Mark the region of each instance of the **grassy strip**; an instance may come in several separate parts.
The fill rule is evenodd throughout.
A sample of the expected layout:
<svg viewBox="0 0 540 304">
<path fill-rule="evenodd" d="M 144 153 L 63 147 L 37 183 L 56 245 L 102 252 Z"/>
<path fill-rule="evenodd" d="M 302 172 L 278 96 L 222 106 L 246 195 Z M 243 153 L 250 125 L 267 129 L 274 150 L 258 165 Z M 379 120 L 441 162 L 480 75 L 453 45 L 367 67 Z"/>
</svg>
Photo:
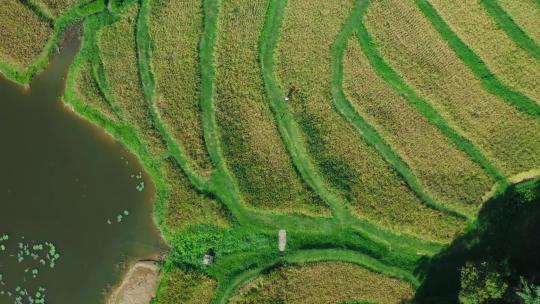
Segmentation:
<svg viewBox="0 0 540 304">
<path fill-rule="evenodd" d="M 469 140 L 455 131 L 433 107 L 416 93 L 384 60 L 377 49 L 372 38 L 362 21 L 358 25 L 358 40 L 363 51 L 380 77 L 384 79 L 387 83 L 406 98 L 412 106 L 413 106 L 461 150 L 469 156 L 472 160 L 478 164 L 492 177 L 503 184 L 507 184 L 506 179 Z M 361 9 L 362 17 L 366 14 L 368 8 L 371 1 L 362 2 Z"/>
<path fill-rule="evenodd" d="M 537 119 L 540 119 L 540 105 L 526 96 L 519 92 L 514 90 L 501 82 L 487 67 L 480 57 L 469 48 L 450 28 L 427 0 L 414 0 L 426 18 L 431 22 L 434 27 L 458 56 L 474 73 L 481 81 L 484 87 L 492 94 L 498 96 L 503 100 L 521 111 L 530 115 Z"/>
<path fill-rule="evenodd" d="M 489 14 L 493 17 L 497 24 L 517 45 L 531 54 L 535 59 L 540 59 L 540 46 L 523 31 L 506 12 L 498 3 L 498 0 L 483 0 L 479 2 L 485 7 Z"/>
<path fill-rule="evenodd" d="M 355 110 L 343 92 L 343 59 L 348 40 L 357 25 L 361 23 L 363 13 L 368 5 L 368 1 L 358 1 L 352 14 L 343 27 L 331 50 L 332 56 L 332 94 L 337 109 L 356 129 L 360 131 L 365 141 L 370 145 L 374 147 L 405 181 L 412 190 L 427 206 L 451 215 L 469 219 L 473 217 L 467 212 L 454 207 L 446 206 L 438 202 L 426 193 L 420 186 L 416 177 L 407 165 L 382 137 L 378 134 L 376 130 L 363 119 Z"/>
<path fill-rule="evenodd" d="M 167 146 L 169 154 L 173 156 L 177 162 L 186 174 L 191 183 L 200 191 L 206 192 L 208 190 L 207 185 L 207 181 L 197 174 L 189 162 L 183 150 L 167 131 L 160 116 L 157 112 L 155 105 L 155 94 L 156 90 L 155 79 L 151 66 L 151 44 L 149 36 L 148 26 L 149 2 L 142 0 L 137 22 L 136 34 L 139 71 L 145 100 L 149 110 L 153 122 Z"/>
<path fill-rule="evenodd" d="M 18 69 L 7 63 L 0 63 L 0 71 L 8 78 L 13 81 L 22 85 L 28 84 L 33 76 L 45 68 L 48 64 L 64 33 L 68 27 L 78 21 L 82 20 L 88 16 L 95 14 L 104 10 L 105 6 L 103 0 L 97 0 L 94 2 L 78 6 L 71 9 L 61 16 L 57 18 L 54 24 L 53 33 L 40 54 L 33 62 L 30 66 L 22 70 Z"/>
</svg>

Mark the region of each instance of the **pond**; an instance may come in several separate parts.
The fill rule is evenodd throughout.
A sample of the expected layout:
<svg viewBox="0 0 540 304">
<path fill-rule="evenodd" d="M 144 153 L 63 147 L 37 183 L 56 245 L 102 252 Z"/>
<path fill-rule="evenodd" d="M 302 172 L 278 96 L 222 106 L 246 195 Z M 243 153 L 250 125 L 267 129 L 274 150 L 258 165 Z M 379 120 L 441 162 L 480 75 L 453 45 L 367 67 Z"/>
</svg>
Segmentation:
<svg viewBox="0 0 540 304">
<path fill-rule="evenodd" d="M 95 304 L 103 301 L 106 290 L 118 282 L 127 262 L 137 259 L 153 257 L 163 250 L 164 246 L 152 218 L 154 190 L 151 182 L 134 155 L 97 127 L 74 114 L 61 102 L 67 70 L 81 44 L 73 30 L 64 41 L 62 50 L 56 55 L 47 69 L 35 77 L 28 90 L 0 77 L 0 196 L 0 303 L 17 303 L 18 295 L 22 303 L 28 303 L 30 297 L 37 303 L 72 304 Z"/>
</svg>

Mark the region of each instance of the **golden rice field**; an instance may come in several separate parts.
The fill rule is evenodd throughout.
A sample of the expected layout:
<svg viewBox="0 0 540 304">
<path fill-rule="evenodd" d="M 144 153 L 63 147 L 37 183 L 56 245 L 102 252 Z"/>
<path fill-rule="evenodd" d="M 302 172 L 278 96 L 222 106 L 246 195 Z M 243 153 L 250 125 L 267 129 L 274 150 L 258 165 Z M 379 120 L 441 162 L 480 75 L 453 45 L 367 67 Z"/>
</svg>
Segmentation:
<svg viewBox="0 0 540 304">
<path fill-rule="evenodd" d="M 157 109 L 167 129 L 173 137 L 183 148 L 186 154 L 201 174 L 206 175 L 210 172 L 211 164 L 205 145 L 202 131 L 199 104 L 199 91 L 200 83 L 198 59 L 198 46 L 202 24 L 202 6 L 195 1 L 185 0 L 152 0 L 151 5 L 151 13 L 149 17 L 150 35 L 155 46 L 160 46 L 153 48 L 153 58 L 152 62 L 156 78 L 156 103 Z"/>
<path fill-rule="evenodd" d="M 538 5 L 535 0 L 521 0 L 517 1 L 509 0 L 497 0 L 500 5 L 510 16 L 536 43 L 540 44 L 540 9 L 538 9 Z"/>
<path fill-rule="evenodd" d="M 319 263 L 282 267 L 260 277 L 240 288 L 237 293 L 231 299 L 230 303 L 244 304 L 251 303 L 284 303 L 299 304 L 303 303 L 320 304 L 350 302 L 357 301 L 363 303 L 391 304 L 405 302 L 413 296 L 413 289 L 408 283 L 378 274 L 353 264 L 332 262 L 321 262 Z"/>
<path fill-rule="evenodd" d="M 452 1 L 430 0 L 430 2 L 438 12 L 463 41 L 479 55 L 493 73 L 513 88 L 525 94 L 540 104 L 540 61 L 516 45 L 496 24 L 494 19 L 490 17 L 482 5 L 477 0 Z"/>
<path fill-rule="evenodd" d="M 277 52 L 277 74 L 284 92 L 291 90 L 290 108 L 303 127 L 308 148 L 322 173 L 330 184 L 347 198 L 352 209 L 360 216 L 378 225 L 398 231 L 404 231 L 425 239 L 446 240 L 452 238 L 462 227 L 459 221 L 427 207 L 411 192 L 405 184 L 374 149 L 365 143 L 358 132 L 346 123 L 333 108 L 330 92 L 330 47 L 351 10 L 353 1 L 338 1 L 326 2 L 318 6 L 312 6 L 309 1 L 288 1 L 279 48 Z"/>
<path fill-rule="evenodd" d="M 151 153 L 155 156 L 161 156 L 165 151 L 164 144 L 154 124 L 146 101 L 143 95 L 138 69 L 135 35 L 136 21 L 139 5 L 132 5 L 121 19 L 110 25 L 105 26 L 98 34 L 98 43 L 101 50 L 101 56 L 104 66 L 107 81 L 112 93 L 115 102 L 121 110 L 126 119 L 135 125 L 143 140 Z"/>
<path fill-rule="evenodd" d="M 92 66 L 89 62 L 85 62 L 78 71 L 76 78 L 76 84 L 75 91 L 81 99 L 82 99 L 91 107 L 95 109 L 101 113 L 110 120 L 117 121 L 118 119 L 117 115 L 114 112 L 110 105 L 105 98 L 98 85 L 93 75 Z"/>
<path fill-rule="evenodd" d="M 534 135 L 540 133 L 540 123 L 535 119 L 517 110 L 496 96 L 489 94 L 481 84 L 479 80 L 448 46 L 411 0 L 403 1 L 389 0 L 373 2 L 364 21 L 377 46 L 383 57 L 418 94 L 434 106 L 450 125 L 472 141 L 505 175 L 509 176 L 538 167 L 540 163 L 540 137 Z"/>
<path fill-rule="evenodd" d="M 7 63 L 14 68 L 18 70 L 22 70 L 30 66 L 35 59 L 42 51 L 52 33 L 52 30 L 49 23 L 37 16 L 34 12 L 17 0 L 2 0 L 0 7 L 0 63 Z"/>
<path fill-rule="evenodd" d="M 173 231 L 180 231 L 191 225 L 204 224 L 214 225 L 222 227 L 228 226 L 230 221 L 227 212 L 221 204 L 216 200 L 210 198 L 206 195 L 198 192 L 190 185 L 189 181 L 183 172 L 173 160 L 169 159 L 162 164 L 164 174 L 164 179 L 167 186 L 167 203 L 165 209 L 166 218 L 165 219 L 167 227 Z"/>
<path fill-rule="evenodd" d="M 377 74 L 360 48 L 358 41 L 354 35 L 349 41 L 344 61 L 344 90 L 360 115 L 366 119 L 391 145 L 411 168 L 424 188 L 445 204 L 462 207 L 471 211 L 477 211 L 481 206 L 483 195 L 490 190 L 495 181 L 488 176 L 479 165 L 473 162 L 424 117 L 410 105 L 405 98 L 391 88 Z"/>
<path fill-rule="evenodd" d="M 67 24 L 84 19 L 83 49 L 70 68 L 64 101 L 80 114 L 98 124 L 136 155 L 155 185 L 155 221 L 169 247 L 161 264 L 163 276 L 153 304 L 202 303 L 414 303 L 416 289 L 429 279 L 426 275 L 448 248 L 462 248 L 454 242 L 482 225 L 476 215 L 486 215 L 486 199 L 497 200 L 510 189 L 503 177 L 513 182 L 522 177 L 533 178 L 540 170 L 540 124 L 534 102 L 540 103 L 540 61 L 525 47 L 516 42 L 520 36 L 540 42 L 540 6 L 533 0 L 495 0 L 524 33 L 511 35 L 497 23 L 482 1 L 427 0 L 450 27 L 445 34 L 420 0 L 344 0 L 322 1 L 296 0 L 115 0 L 110 11 L 103 1 L 76 14 L 65 14 L 69 9 L 91 0 L 4 0 L 0 5 L 0 71 L 22 83 L 13 70 L 40 71 L 36 58 L 46 62 L 44 46 L 57 47 L 53 37 L 60 36 L 59 20 Z M 534 100 L 526 108 L 491 86 L 505 86 Z M 470 59 L 477 54 L 501 83 L 486 81 Z M 461 53 L 452 42 L 452 30 L 471 49 Z M 38 14 L 52 16 L 54 26 L 39 18 Z M 277 251 L 284 238 L 288 240 L 283 252 Z M 207 253 L 213 256 L 213 263 L 207 264 Z M 456 215 L 443 207 L 465 214 Z"/>
<path fill-rule="evenodd" d="M 227 162 L 237 181 L 247 203 L 258 209 L 275 211 L 296 212 L 315 215 L 320 214 L 328 214 L 324 204 L 315 194 L 308 190 L 297 174 L 281 139 L 268 105 L 265 99 L 258 61 L 258 41 L 268 4 L 266 0 L 252 1 L 248 4 L 239 0 L 227 0 L 222 3 L 216 51 L 216 94 L 215 99 L 217 123 L 220 129 L 223 150 Z"/>
<path fill-rule="evenodd" d="M 177 269 L 168 273 L 161 282 L 159 295 L 156 301 L 162 304 L 176 304 L 180 303 L 191 304 L 206 304 L 211 302 L 216 285 L 216 281 L 209 278 L 200 273 L 186 270 Z"/>
</svg>

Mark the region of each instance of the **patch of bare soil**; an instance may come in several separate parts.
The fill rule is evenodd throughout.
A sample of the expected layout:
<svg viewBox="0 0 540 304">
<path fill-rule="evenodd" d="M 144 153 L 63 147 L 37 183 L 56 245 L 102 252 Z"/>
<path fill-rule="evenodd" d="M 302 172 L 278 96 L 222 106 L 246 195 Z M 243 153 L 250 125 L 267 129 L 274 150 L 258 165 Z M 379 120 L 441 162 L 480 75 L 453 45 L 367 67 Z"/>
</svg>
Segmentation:
<svg viewBox="0 0 540 304">
<path fill-rule="evenodd" d="M 124 277 L 120 285 L 112 291 L 112 293 L 106 303 L 109 304 L 149 304 L 154 297 L 160 281 L 160 268 L 153 262 L 146 261 L 142 262 L 138 262 L 131 267 Z"/>
</svg>

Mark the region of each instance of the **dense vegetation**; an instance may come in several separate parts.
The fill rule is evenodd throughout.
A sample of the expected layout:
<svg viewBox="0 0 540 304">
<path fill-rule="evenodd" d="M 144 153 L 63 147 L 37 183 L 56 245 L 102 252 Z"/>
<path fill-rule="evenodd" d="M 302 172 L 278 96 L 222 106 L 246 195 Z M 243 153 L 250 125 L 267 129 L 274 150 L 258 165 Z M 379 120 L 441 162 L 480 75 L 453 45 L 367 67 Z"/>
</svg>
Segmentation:
<svg viewBox="0 0 540 304">
<path fill-rule="evenodd" d="M 77 113 L 96 123 L 136 154 L 156 185 L 155 219 L 171 249 L 163 266 L 164 274 L 155 303 L 284 303 L 331 303 L 397 303 L 415 296 L 418 303 L 514 303 L 538 296 L 539 248 L 532 240 L 539 230 L 540 182 L 534 178 L 540 171 L 540 110 L 538 40 L 534 19 L 540 8 L 533 0 L 518 5 L 505 0 L 455 2 L 434 0 L 338 0 L 334 1 L 280 0 L 241 1 L 237 0 L 118 0 L 24 1 L 8 0 L 0 6 L 0 70 L 9 78 L 24 85 L 47 64 L 67 27 L 82 20 L 82 48 L 70 69 L 64 99 Z M 278 229 L 287 229 L 287 248 L 283 254 L 277 251 Z M 210 251 L 215 256 L 213 265 L 203 265 L 203 256 Z"/>
</svg>

